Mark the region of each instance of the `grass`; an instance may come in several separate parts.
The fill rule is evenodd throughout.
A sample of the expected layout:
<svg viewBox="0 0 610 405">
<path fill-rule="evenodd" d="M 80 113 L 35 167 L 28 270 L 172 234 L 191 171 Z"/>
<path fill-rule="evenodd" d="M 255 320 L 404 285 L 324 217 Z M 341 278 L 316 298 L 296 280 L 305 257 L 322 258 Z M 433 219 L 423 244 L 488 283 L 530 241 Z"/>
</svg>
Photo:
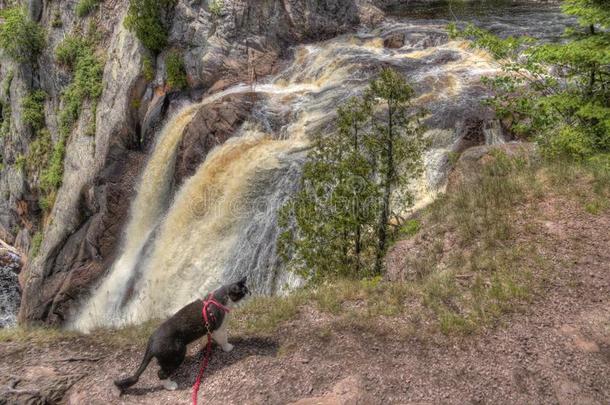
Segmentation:
<svg viewBox="0 0 610 405">
<path fill-rule="evenodd" d="M 585 197 L 601 201 L 609 195 L 610 177 L 602 164 L 563 162 L 564 168 L 559 172 L 553 164 L 521 157 L 513 158 L 499 152 L 492 152 L 489 162 L 478 172 L 471 175 L 451 193 L 441 197 L 421 214 L 421 219 L 406 222 L 400 233 L 402 238 L 422 237 L 418 241 L 419 252 L 413 254 L 407 265 L 412 276 L 405 282 L 389 282 L 378 279 L 366 280 L 338 280 L 328 284 L 307 288 L 298 292 L 296 297 L 270 298 L 265 301 L 267 307 L 274 307 L 273 313 L 266 313 L 258 304 L 253 311 L 248 305 L 243 310 L 243 316 L 249 326 L 244 329 L 254 331 L 258 316 L 264 316 L 267 329 L 277 328 L 283 322 L 296 316 L 304 306 L 311 306 L 336 318 L 336 325 L 363 331 L 374 331 L 386 319 L 391 328 L 401 327 L 404 333 L 441 333 L 445 335 L 466 335 L 500 324 L 509 313 L 523 310 L 540 292 L 549 275 L 549 266 L 531 243 L 536 237 L 537 227 L 533 224 L 540 214 L 536 210 L 536 200 L 554 193 L 581 199 L 574 191 L 574 184 L 581 184 Z"/>
<path fill-rule="evenodd" d="M 209 5 L 209 10 L 212 15 L 214 18 L 218 18 L 221 16 L 224 6 L 224 1 L 222 0 L 210 0 Z"/>
<path fill-rule="evenodd" d="M 77 16 L 81 18 L 85 17 L 90 14 L 93 10 L 97 8 L 101 0 L 79 0 L 79 1 L 76 7 L 76 12 Z"/>
<path fill-rule="evenodd" d="M 9 328 L 0 328 L 0 342 L 33 343 L 41 344 L 46 343 L 51 343 L 65 339 L 78 336 L 78 334 L 58 329 L 59 328 L 43 327 L 29 327 L 25 328 L 21 327 L 13 327 Z"/>
<path fill-rule="evenodd" d="M 167 83 L 171 89 L 184 89 L 187 85 L 187 80 L 185 68 L 182 54 L 176 51 L 172 51 L 167 55 L 166 59 L 166 63 Z"/>
<path fill-rule="evenodd" d="M 143 57 L 142 68 L 142 74 L 144 78 L 147 82 L 152 82 L 154 79 L 154 75 L 155 73 L 152 60 L 150 56 L 145 56 Z"/>
<path fill-rule="evenodd" d="M 87 335 L 74 331 L 65 330 L 55 327 L 45 327 L 41 326 L 33 327 L 22 327 L 20 326 L 0 329 L 0 343 L 5 343 L 9 342 L 35 344 L 52 344 L 61 341 L 82 339 L 86 339 L 88 344 L 113 346 L 114 347 L 137 346 L 141 347 L 145 345 L 153 331 L 159 325 L 159 321 L 149 321 L 139 325 L 124 327 L 120 329 L 98 329 L 93 331 Z"/>
<path fill-rule="evenodd" d="M 32 238 L 30 250 L 29 257 L 33 259 L 34 258 L 38 255 L 43 239 L 43 235 L 42 231 L 37 231 Z"/>
<path fill-rule="evenodd" d="M 41 130 L 45 125 L 44 103 L 47 95 L 43 90 L 37 90 L 30 93 L 23 98 L 21 102 L 22 114 L 22 119 L 24 124 L 29 125 L 36 131 Z"/>
</svg>

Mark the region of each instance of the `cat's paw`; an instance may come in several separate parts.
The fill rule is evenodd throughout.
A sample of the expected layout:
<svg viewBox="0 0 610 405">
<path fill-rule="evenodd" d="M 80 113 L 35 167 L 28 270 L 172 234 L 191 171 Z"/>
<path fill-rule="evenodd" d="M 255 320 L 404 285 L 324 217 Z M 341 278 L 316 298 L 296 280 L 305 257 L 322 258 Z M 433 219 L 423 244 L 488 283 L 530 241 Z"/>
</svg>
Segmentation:
<svg viewBox="0 0 610 405">
<path fill-rule="evenodd" d="M 178 388 L 178 384 L 175 382 L 169 379 L 165 379 L 167 380 L 163 380 L 163 385 L 165 389 L 169 391 L 173 391 L 177 389 Z"/>
<path fill-rule="evenodd" d="M 234 346 L 232 344 L 228 343 L 222 346 L 222 350 L 225 352 L 229 352 L 233 350 Z"/>
</svg>

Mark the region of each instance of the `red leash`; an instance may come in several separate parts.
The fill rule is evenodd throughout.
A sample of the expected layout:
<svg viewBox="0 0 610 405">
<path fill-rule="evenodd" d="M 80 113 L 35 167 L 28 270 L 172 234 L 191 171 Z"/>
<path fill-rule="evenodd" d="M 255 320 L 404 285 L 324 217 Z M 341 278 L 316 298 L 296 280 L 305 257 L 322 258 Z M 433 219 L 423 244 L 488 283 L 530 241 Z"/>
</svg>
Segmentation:
<svg viewBox="0 0 610 405">
<path fill-rule="evenodd" d="M 212 339 L 208 315 L 208 308 L 211 303 L 226 313 L 231 312 L 228 308 L 215 300 L 211 293 L 203 303 L 202 315 L 204 320 L 207 331 L 207 338 L 206 353 L 201 365 L 198 375 L 192 389 L 192 401 L 193 405 L 197 405 L 197 401 L 198 393 L 205 370 L 206 369 L 211 355 Z M 209 313 L 213 321 L 217 321 L 212 313 Z"/>
</svg>

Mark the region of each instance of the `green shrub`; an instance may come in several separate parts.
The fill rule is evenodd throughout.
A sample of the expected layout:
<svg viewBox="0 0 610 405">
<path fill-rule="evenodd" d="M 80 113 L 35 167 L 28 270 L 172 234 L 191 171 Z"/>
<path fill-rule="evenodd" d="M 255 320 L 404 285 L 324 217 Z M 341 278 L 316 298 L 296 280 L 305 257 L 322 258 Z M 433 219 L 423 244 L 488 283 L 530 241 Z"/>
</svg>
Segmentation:
<svg viewBox="0 0 610 405">
<path fill-rule="evenodd" d="M 54 146 L 49 164 L 42 172 L 40 182 L 40 188 L 48 194 L 46 195 L 52 195 L 60 186 L 63 179 L 63 164 L 65 152 L 65 137 L 62 136 L 55 144 Z"/>
<path fill-rule="evenodd" d="M 79 0 L 79 2 L 76 7 L 76 13 L 78 17 L 85 17 L 89 14 L 98 6 L 101 1 L 102 0 Z"/>
<path fill-rule="evenodd" d="M 412 220 L 407 220 L 401 227 L 399 231 L 399 236 L 403 236 L 408 238 L 413 236 L 417 234 L 421 228 L 421 223 L 419 220 L 415 219 L 410 219 Z"/>
<path fill-rule="evenodd" d="M 43 235 L 41 231 L 37 231 L 39 232 L 36 232 L 32 239 L 31 244 L 30 250 L 29 254 L 30 258 L 35 258 L 38 254 L 41 245 L 43 240 Z"/>
<path fill-rule="evenodd" d="M 63 23 L 61 19 L 61 15 L 59 11 L 60 10 L 55 10 L 53 14 L 53 20 L 52 18 L 51 26 L 54 28 L 59 28 L 63 26 Z"/>
<path fill-rule="evenodd" d="M 151 58 L 147 56 L 146 55 L 143 59 L 142 68 L 142 74 L 144 78 L 147 82 L 151 82 L 154 78 L 154 71 L 153 62 Z"/>
<path fill-rule="evenodd" d="M 86 40 L 81 37 L 73 35 L 69 35 L 55 48 L 55 58 L 58 63 L 67 67 L 73 69 L 79 56 L 86 52 L 90 45 Z"/>
<path fill-rule="evenodd" d="M 36 131 L 41 130 L 45 125 L 44 102 L 47 95 L 43 90 L 37 90 L 25 96 L 21 103 L 23 123 L 31 126 Z"/>
<path fill-rule="evenodd" d="M 21 154 L 17 156 L 14 163 L 15 168 L 19 169 L 18 170 L 23 172 L 25 170 L 26 160 L 25 156 L 22 154 Z"/>
<path fill-rule="evenodd" d="M 178 0 L 130 0 L 128 12 L 124 22 L 126 28 L 133 32 L 146 48 L 154 52 L 159 52 L 166 46 L 169 28 L 168 18 L 176 4 Z"/>
<path fill-rule="evenodd" d="M 221 14 L 224 7 L 224 1 L 222 0 L 211 0 L 209 4 L 209 10 L 212 15 L 216 18 L 220 17 Z"/>
<path fill-rule="evenodd" d="M 13 7 L 0 11 L 0 17 L 4 20 L 0 27 L 0 46 L 7 54 L 11 58 L 20 63 L 29 62 L 34 62 L 45 46 L 45 39 L 43 30 L 38 24 L 30 20 L 24 8 L 18 7 Z"/>
<path fill-rule="evenodd" d="M 2 118 L 0 128 L 0 138 L 2 138 L 8 135 L 9 135 L 11 126 L 11 109 L 10 104 L 6 104 L 8 105 L 3 105 L 2 112 Z"/>
<path fill-rule="evenodd" d="M 89 41 L 72 36 L 65 39 L 56 49 L 55 54 L 57 61 L 73 69 L 74 71 L 74 78 L 72 82 L 64 91 L 62 97 L 63 107 L 59 114 L 60 131 L 66 136 L 71 130 L 73 125 L 79 117 L 82 105 L 85 99 L 89 99 L 95 102 L 101 95 L 103 88 L 102 80 L 103 72 L 103 64 L 99 57 L 95 55 L 93 47 Z"/>
<path fill-rule="evenodd" d="M 50 132 L 45 128 L 38 131 L 36 139 L 29 144 L 26 166 L 28 173 L 36 175 L 47 166 L 53 146 Z"/>
<path fill-rule="evenodd" d="M 167 82 L 170 87 L 174 89 L 181 89 L 187 86 L 186 73 L 183 60 L 182 55 L 176 51 L 172 51 L 167 55 L 166 62 L 167 78 Z"/>
</svg>

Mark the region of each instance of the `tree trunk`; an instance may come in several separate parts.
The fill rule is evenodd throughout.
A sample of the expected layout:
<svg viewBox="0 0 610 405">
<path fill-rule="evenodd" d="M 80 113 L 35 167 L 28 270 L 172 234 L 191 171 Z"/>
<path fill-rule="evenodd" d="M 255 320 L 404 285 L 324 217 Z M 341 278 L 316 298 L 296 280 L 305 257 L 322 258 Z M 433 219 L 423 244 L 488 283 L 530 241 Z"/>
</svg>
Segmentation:
<svg viewBox="0 0 610 405">
<path fill-rule="evenodd" d="M 378 226 L 378 245 L 376 257 L 375 272 L 377 274 L 381 274 L 383 267 L 383 259 L 387 245 L 387 228 L 390 212 L 390 204 L 392 188 L 392 183 L 394 175 L 393 148 L 393 108 L 390 103 L 388 106 L 388 123 L 386 141 L 387 144 L 385 149 L 386 155 L 386 171 L 384 181 L 384 186 L 382 208 Z"/>
</svg>

